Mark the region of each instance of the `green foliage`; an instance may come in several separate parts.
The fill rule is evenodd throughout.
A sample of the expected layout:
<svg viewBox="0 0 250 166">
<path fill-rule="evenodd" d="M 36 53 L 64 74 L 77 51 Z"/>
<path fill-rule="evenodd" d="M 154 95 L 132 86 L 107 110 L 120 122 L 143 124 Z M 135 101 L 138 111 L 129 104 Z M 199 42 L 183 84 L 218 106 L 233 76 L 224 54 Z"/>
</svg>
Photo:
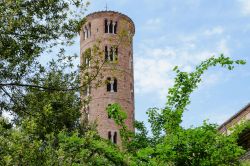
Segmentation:
<svg viewBox="0 0 250 166">
<path fill-rule="evenodd" d="M 92 166 L 99 165 L 130 165 L 131 161 L 129 161 L 130 156 L 121 152 L 117 147 L 115 147 L 108 142 L 101 139 L 99 137 L 95 132 L 92 131 L 86 132 L 83 138 L 78 132 L 74 132 L 62 131 L 57 134 L 52 133 L 46 135 L 46 138 L 42 140 L 34 138 L 34 136 L 23 132 L 16 129 L 6 130 L 1 124 L 0 129 L 1 134 L 0 137 L 0 165 L 30 165 L 34 166 L 39 165 L 43 166 L 52 165 L 88 165 Z"/>
<path fill-rule="evenodd" d="M 169 91 L 165 108 L 161 109 L 153 108 L 148 110 L 149 120 L 152 128 L 153 140 L 155 140 L 155 144 L 149 148 L 142 149 L 138 151 L 139 158 L 140 157 L 146 158 L 148 162 L 154 165 L 154 163 L 167 163 L 171 165 L 235 165 L 239 164 L 238 157 L 243 154 L 244 151 L 237 144 L 237 139 L 234 135 L 230 136 L 219 134 L 215 125 L 205 123 L 200 127 L 187 129 L 183 129 L 181 126 L 183 112 L 185 111 L 188 104 L 190 104 L 190 95 L 197 87 L 201 80 L 202 74 L 210 67 L 218 65 L 225 67 L 231 70 L 233 69 L 235 64 L 245 64 L 245 61 L 240 60 L 234 61 L 227 57 L 221 56 L 217 58 L 213 57 L 203 62 L 198 66 L 197 66 L 195 71 L 190 73 L 182 72 L 176 66 L 174 70 L 177 74 L 174 85 Z M 147 152 L 148 156 L 146 157 Z"/>
<path fill-rule="evenodd" d="M 1 32 L 0 41 L 0 96 L 1 94 L 0 104 L 1 110 L 13 111 L 13 105 L 23 105 L 19 101 L 26 89 L 26 88 L 32 86 L 27 83 L 27 79 L 28 79 L 35 75 L 37 75 L 47 69 L 40 64 L 38 59 L 41 55 L 46 56 L 46 54 L 50 53 L 55 46 L 58 48 L 62 47 L 58 53 L 61 57 L 64 53 L 64 47 L 72 44 L 74 37 L 78 34 L 80 25 L 84 22 L 83 17 L 83 13 L 87 4 L 86 4 L 81 0 L 71 0 L 67 1 L 61 0 L 40 1 L 34 0 L 7 0 L 0 2 L 0 34 Z"/>
<path fill-rule="evenodd" d="M 115 123 L 118 125 L 122 125 L 124 124 L 127 117 L 126 113 L 124 112 L 126 111 L 123 111 L 122 107 L 117 103 L 110 105 L 107 107 L 107 112 L 109 116 L 113 119 L 114 119 Z"/>
</svg>

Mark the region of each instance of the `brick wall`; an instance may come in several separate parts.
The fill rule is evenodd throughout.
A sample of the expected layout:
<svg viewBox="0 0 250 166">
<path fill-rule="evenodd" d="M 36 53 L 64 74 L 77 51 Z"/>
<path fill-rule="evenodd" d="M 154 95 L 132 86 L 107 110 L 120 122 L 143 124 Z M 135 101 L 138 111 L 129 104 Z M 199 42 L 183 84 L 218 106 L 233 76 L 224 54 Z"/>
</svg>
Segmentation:
<svg viewBox="0 0 250 166">
<path fill-rule="evenodd" d="M 114 124 L 113 120 L 109 119 L 107 114 L 105 110 L 108 105 L 114 103 L 118 103 L 125 109 L 129 119 L 126 120 L 126 124 L 131 131 L 134 131 L 133 123 L 134 121 L 134 86 L 133 63 L 133 49 L 132 42 L 127 40 L 122 40 L 121 35 L 124 30 L 133 36 L 135 32 L 134 24 L 130 18 L 120 13 L 111 11 L 102 11 L 100 12 L 92 13 L 86 17 L 86 23 L 84 24 L 80 33 L 80 50 L 81 56 L 84 51 L 89 48 L 93 47 L 93 45 L 100 41 L 100 49 L 103 50 L 103 56 L 98 57 L 104 59 L 104 49 L 106 45 L 112 46 L 114 45 L 118 45 L 118 59 L 117 63 L 108 63 L 103 66 L 102 71 L 103 78 L 98 78 L 103 80 L 102 86 L 95 88 L 92 87 L 90 95 L 92 99 L 89 104 L 89 112 L 88 119 L 90 123 L 96 122 L 98 124 L 97 128 L 99 133 L 102 137 L 108 139 L 108 131 L 119 133 L 119 127 Z M 117 30 L 117 34 L 105 33 L 105 19 L 110 20 L 116 21 L 118 23 Z M 117 92 L 107 92 L 106 84 L 104 82 L 108 77 L 114 77 L 118 80 L 117 88 Z M 84 27 L 89 25 L 90 22 L 91 26 L 91 35 L 88 39 L 84 39 Z M 118 138 L 117 143 L 120 144 L 121 142 L 119 134 L 118 133 Z M 81 57 L 81 63 L 83 63 L 83 57 Z"/>
</svg>

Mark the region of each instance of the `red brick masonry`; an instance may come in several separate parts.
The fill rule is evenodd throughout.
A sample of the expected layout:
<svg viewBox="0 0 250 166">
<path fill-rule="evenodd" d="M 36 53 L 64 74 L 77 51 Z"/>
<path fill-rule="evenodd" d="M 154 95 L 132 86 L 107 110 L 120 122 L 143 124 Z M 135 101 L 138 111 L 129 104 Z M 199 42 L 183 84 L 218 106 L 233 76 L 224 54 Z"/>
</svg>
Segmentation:
<svg viewBox="0 0 250 166">
<path fill-rule="evenodd" d="M 81 55 L 87 49 L 92 47 L 98 40 L 101 41 L 100 47 L 104 52 L 105 46 L 109 46 L 118 45 L 118 63 L 109 63 L 105 64 L 102 72 L 104 77 L 104 81 L 107 77 L 116 78 L 117 80 L 117 92 L 108 92 L 105 84 L 97 89 L 93 88 L 91 90 L 91 95 L 90 93 L 92 99 L 89 105 L 89 112 L 88 119 L 90 123 L 96 121 L 98 125 L 97 129 L 102 138 L 108 138 L 108 132 L 112 131 L 112 135 L 115 132 L 119 133 L 118 127 L 114 124 L 113 120 L 109 119 L 107 114 L 105 110 L 108 105 L 114 103 L 119 103 L 125 109 L 128 116 L 126 124 L 131 131 L 134 131 L 133 123 L 134 121 L 134 85 L 133 62 L 133 47 L 132 42 L 126 42 L 122 40 L 119 40 L 121 34 L 124 30 L 133 36 L 135 32 L 135 27 L 133 21 L 127 16 L 118 12 L 110 11 L 102 11 L 89 14 L 86 18 L 86 23 L 84 24 L 80 33 L 80 51 Z M 117 22 L 117 34 L 111 33 L 105 33 L 105 19 L 114 21 L 112 22 Z M 84 30 L 86 27 L 91 29 L 91 33 L 87 39 L 85 39 L 84 34 Z M 118 133 L 117 143 L 120 144 L 121 142 L 119 134 Z M 81 63 L 83 63 L 83 57 L 81 57 Z"/>
</svg>

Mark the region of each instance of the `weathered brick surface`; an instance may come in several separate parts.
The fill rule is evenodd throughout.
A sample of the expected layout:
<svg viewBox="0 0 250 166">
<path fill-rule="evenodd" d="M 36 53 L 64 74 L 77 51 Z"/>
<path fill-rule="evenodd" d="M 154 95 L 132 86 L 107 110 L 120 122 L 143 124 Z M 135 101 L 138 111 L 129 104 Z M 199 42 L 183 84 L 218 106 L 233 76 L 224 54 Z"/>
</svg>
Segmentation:
<svg viewBox="0 0 250 166">
<path fill-rule="evenodd" d="M 111 11 L 104 11 L 100 12 L 93 13 L 87 16 L 87 20 L 84 26 L 91 23 L 91 37 L 85 40 L 84 41 L 83 32 L 81 29 L 80 36 L 80 51 L 81 55 L 87 49 L 92 47 L 97 41 L 101 41 L 100 48 L 104 50 L 105 45 L 118 45 L 118 62 L 105 64 L 102 70 L 102 73 L 105 79 L 108 77 L 116 77 L 118 81 L 118 92 L 107 92 L 106 86 L 105 84 L 97 89 L 91 88 L 91 97 L 92 99 L 89 105 L 89 114 L 88 119 L 90 123 L 96 121 L 98 125 L 97 129 L 100 135 L 104 138 L 108 138 L 108 132 L 110 131 L 119 133 L 118 127 L 114 124 L 113 120 L 109 119 L 107 114 L 105 110 L 108 105 L 114 103 L 119 103 L 126 110 L 128 117 L 126 121 L 126 124 L 131 131 L 134 131 L 133 123 L 134 121 L 134 87 L 133 64 L 133 49 L 132 42 L 128 42 L 120 41 L 118 35 L 120 33 L 124 30 L 128 31 L 130 34 L 134 35 L 135 31 L 134 24 L 130 18 L 120 13 Z M 119 22 L 118 23 L 118 29 L 117 27 L 118 34 L 105 34 L 105 29 L 104 20 L 107 19 Z M 121 142 L 120 138 L 118 133 L 118 144 L 122 143 Z M 81 64 L 83 58 L 81 56 Z"/>
</svg>

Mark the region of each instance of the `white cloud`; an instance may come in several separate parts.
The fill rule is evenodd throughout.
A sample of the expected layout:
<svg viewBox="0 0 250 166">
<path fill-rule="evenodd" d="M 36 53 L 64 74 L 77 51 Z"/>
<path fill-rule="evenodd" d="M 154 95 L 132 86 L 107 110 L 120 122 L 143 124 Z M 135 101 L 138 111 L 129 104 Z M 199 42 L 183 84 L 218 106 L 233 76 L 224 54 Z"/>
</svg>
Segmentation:
<svg viewBox="0 0 250 166">
<path fill-rule="evenodd" d="M 237 0 L 240 2 L 241 8 L 241 12 L 245 15 L 250 15 L 250 0 Z"/>
<path fill-rule="evenodd" d="M 220 35 L 221 34 L 225 31 L 224 30 L 222 27 L 218 26 L 216 27 L 215 27 L 211 29 L 206 30 L 204 33 L 206 36 Z"/>
<path fill-rule="evenodd" d="M 162 27 L 162 23 L 165 22 L 160 18 L 152 18 L 148 20 L 147 20 L 144 25 L 145 26 L 142 26 L 143 29 L 150 30 L 157 29 Z"/>
<path fill-rule="evenodd" d="M 155 19 L 151 19 L 147 20 L 146 25 L 152 26 L 153 25 L 160 24 L 161 23 L 161 19 L 159 18 L 153 18 Z"/>
<path fill-rule="evenodd" d="M 142 44 L 139 52 L 136 53 L 135 58 L 135 85 L 137 94 L 142 94 L 155 93 L 159 95 L 161 99 L 164 99 L 167 94 L 168 88 L 172 86 L 174 81 L 174 75 L 175 73 L 171 70 L 176 66 L 180 66 L 181 70 L 189 72 L 193 70 L 195 66 L 199 64 L 202 61 L 212 56 L 218 56 L 217 52 L 220 53 L 224 53 L 227 55 L 229 54 L 229 50 L 227 46 L 227 42 L 224 38 L 215 45 L 214 51 L 194 49 L 188 45 L 186 43 L 177 47 L 157 47 L 145 45 Z M 216 84 L 222 78 L 220 73 L 210 73 L 210 75 L 206 75 L 206 81 L 204 81 L 202 87 Z M 194 45 L 198 44 L 194 42 Z"/>
</svg>

